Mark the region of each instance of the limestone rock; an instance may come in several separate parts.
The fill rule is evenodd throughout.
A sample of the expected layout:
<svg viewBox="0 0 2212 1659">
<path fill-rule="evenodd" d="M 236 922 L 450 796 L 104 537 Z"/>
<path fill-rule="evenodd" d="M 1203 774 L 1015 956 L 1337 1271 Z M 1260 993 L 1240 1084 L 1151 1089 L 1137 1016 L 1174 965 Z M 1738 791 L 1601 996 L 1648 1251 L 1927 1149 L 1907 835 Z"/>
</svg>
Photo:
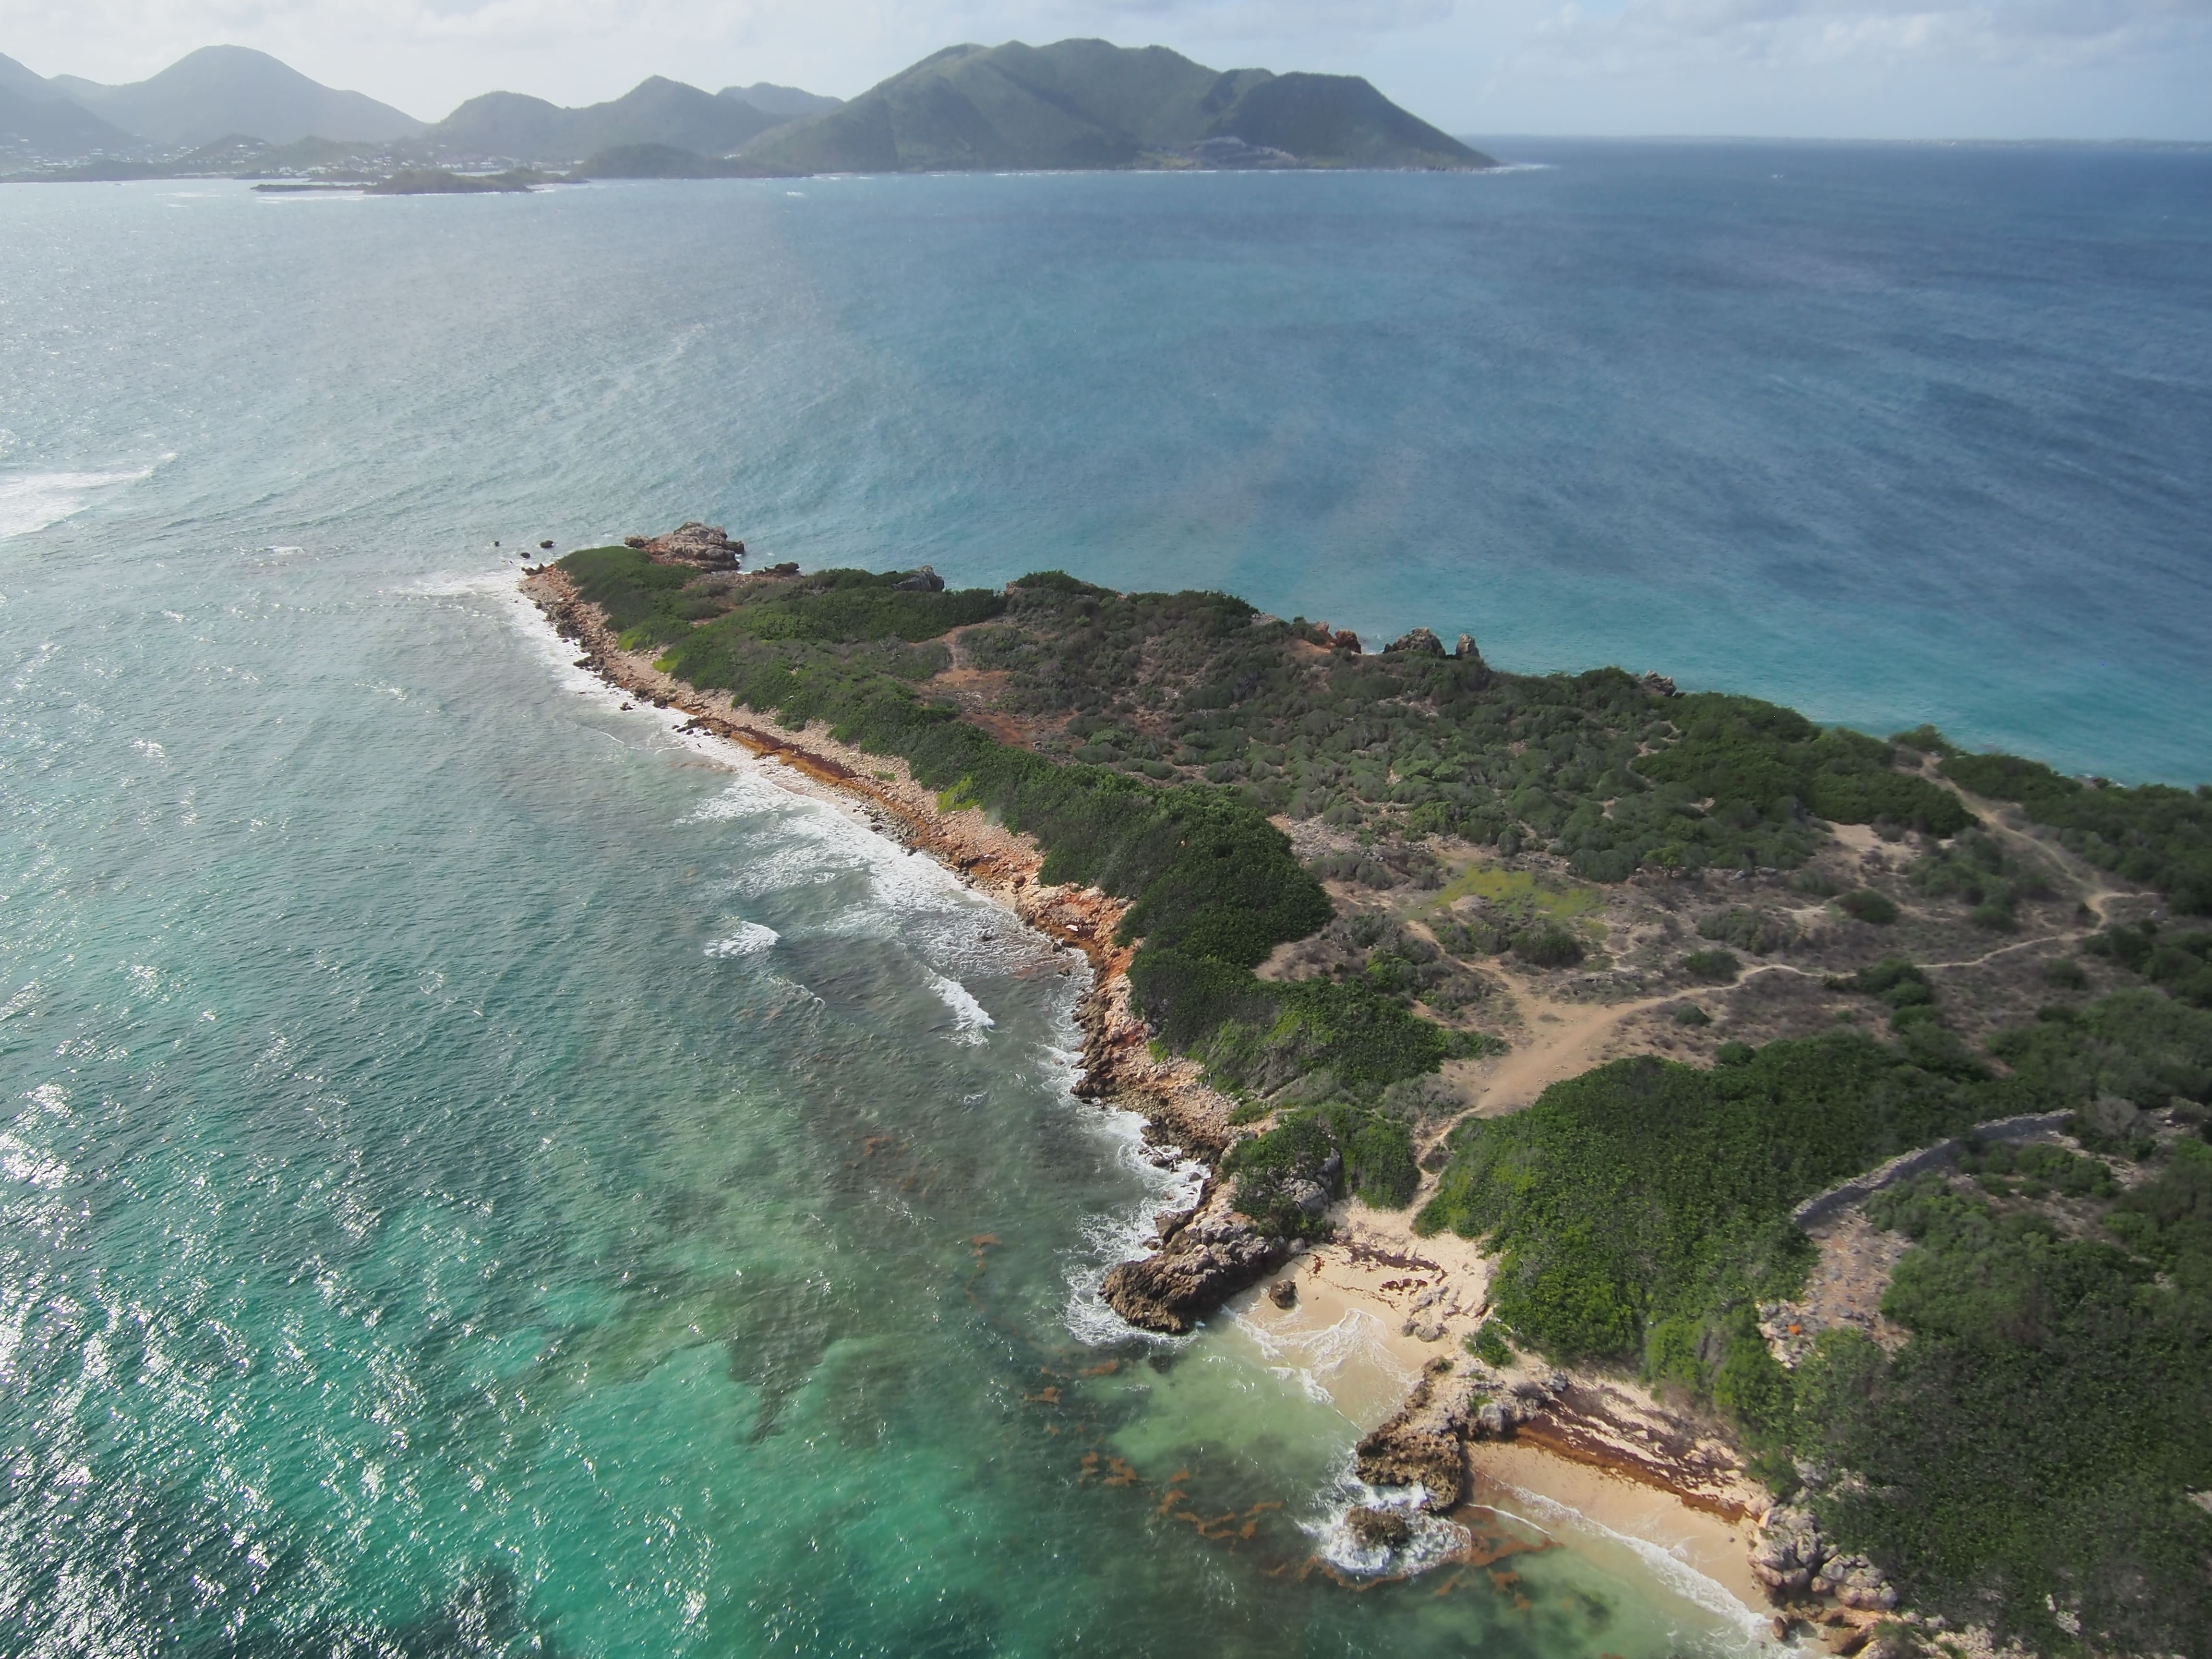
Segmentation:
<svg viewBox="0 0 2212 1659">
<path fill-rule="evenodd" d="M 1422 1486 L 1434 1508 L 1447 1509 L 1458 1501 L 1465 1480 L 1464 1456 L 1459 1438 L 1450 1434 L 1403 1425 L 1395 1418 L 1359 1441 L 1356 1452 L 1358 1478 L 1373 1486 Z"/>
<path fill-rule="evenodd" d="M 1286 1275 L 1270 1285 L 1267 1291 L 1268 1298 L 1276 1308 L 1287 1310 L 1295 1305 L 1297 1299 L 1297 1289 L 1295 1280 Z"/>
<path fill-rule="evenodd" d="M 1805 1509 L 1780 1505 L 1769 1512 L 1753 1541 L 1750 1557 L 1752 1571 L 1763 1584 L 1778 1595 L 1798 1595 L 1807 1591 L 1826 1557 L 1826 1547 L 1814 1517 Z"/>
<path fill-rule="evenodd" d="M 1811 1588 L 1816 1594 L 1832 1596 L 1844 1606 L 1863 1611 L 1887 1612 L 1894 1608 L 1899 1600 L 1895 1590 L 1869 1559 L 1861 1554 L 1835 1554 L 1823 1562 L 1811 1581 Z"/>
<path fill-rule="evenodd" d="M 1374 1506 L 1358 1506 L 1348 1511 L 1346 1521 L 1349 1530 L 1363 1547 L 1395 1550 L 1401 1547 L 1411 1539 L 1413 1528 L 1409 1517 L 1401 1510 Z"/>
<path fill-rule="evenodd" d="M 734 571 L 740 568 L 744 550 L 743 542 L 732 542 L 722 528 L 690 520 L 665 535 L 641 540 L 627 538 L 629 545 L 641 548 L 659 562 L 687 565 L 704 570 Z"/>
<path fill-rule="evenodd" d="M 1446 654 L 1440 639 L 1431 630 L 1422 626 L 1400 636 L 1385 647 L 1385 654 L 1405 653 L 1442 657 Z"/>
<path fill-rule="evenodd" d="M 1287 1243 L 1261 1234 L 1246 1218 L 1235 1214 L 1218 1195 L 1176 1230 L 1153 1255 L 1119 1264 L 1106 1274 L 1099 1294 L 1122 1318 L 1142 1328 L 1179 1335 L 1230 1297 L 1274 1271 L 1290 1254 Z"/>
</svg>

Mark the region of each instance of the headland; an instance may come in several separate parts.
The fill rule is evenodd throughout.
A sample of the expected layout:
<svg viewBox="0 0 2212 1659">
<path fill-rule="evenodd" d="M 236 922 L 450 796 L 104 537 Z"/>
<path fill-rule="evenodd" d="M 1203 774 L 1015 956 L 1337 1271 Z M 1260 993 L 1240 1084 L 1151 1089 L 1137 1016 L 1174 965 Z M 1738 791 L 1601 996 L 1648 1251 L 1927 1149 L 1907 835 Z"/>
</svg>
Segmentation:
<svg viewBox="0 0 2212 1659">
<path fill-rule="evenodd" d="M 1816 1629 L 1835 1652 L 2014 1644 L 2054 1651 L 2087 1627 L 2107 1651 L 2187 1651 L 2188 1584 L 2158 1568 L 2145 1528 L 2201 1516 L 2212 1473 L 2186 1422 L 2203 1382 L 2177 1359 L 2205 1308 L 2191 1197 L 2211 1192 L 2212 935 L 2174 920 L 2212 910 L 2212 796 L 2070 780 L 2013 757 L 1970 755 L 1929 730 L 1876 740 L 1745 698 L 1681 695 L 1659 674 L 1511 677 L 1417 629 L 1376 653 L 1324 623 L 1283 622 L 1223 594 L 1119 594 L 1048 571 L 991 591 L 949 592 L 933 572 L 745 570 L 743 544 L 700 525 L 539 566 L 525 586 L 595 672 L 839 796 L 1090 961 L 1079 1093 L 1141 1113 L 1150 1135 L 1212 1168 L 1194 1206 L 1160 1216 L 1152 1251 L 1110 1272 L 1101 1294 L 1133 1328 L 1177 1334 L 1222 1311 L 1263 1343 L 1371 1328 L 1386 1363 L 1319 1376 L 1360 1427 L 1359 1476 L 1441 1516 L 1504 1490 L 1649 1534 L 1656 1503 L 1674 1551 L 1742 1600 L 1770 1601 L 1778 1637 Z M 2169 1456 L 2051 1424 L 2038 1394 L 2127 1367 L 2113 1416 L 2178 1435 Z M 2068 1442 L 2045 1508 L 2007 1539 L 1987 1531 L 2042 1435 Z M 2124 1523 L 2098 1541 L 2064 1513 L 2101 1467 Z M 1355 1512 L 1391 1571 L 1403 1523 L 1389 1506 Z M 2097 1551 L 2138 1587 L 2118 1599 L 2081 1577 Z M 1960 1382 L 1977 1356 L 2035 1378 Z M 2054 1249 L 2095 1283 L 2057 1290 Z M 1993 1420 L 2023 1439 L 2002 1455 L 1982 1443 Z"/>
</svg>

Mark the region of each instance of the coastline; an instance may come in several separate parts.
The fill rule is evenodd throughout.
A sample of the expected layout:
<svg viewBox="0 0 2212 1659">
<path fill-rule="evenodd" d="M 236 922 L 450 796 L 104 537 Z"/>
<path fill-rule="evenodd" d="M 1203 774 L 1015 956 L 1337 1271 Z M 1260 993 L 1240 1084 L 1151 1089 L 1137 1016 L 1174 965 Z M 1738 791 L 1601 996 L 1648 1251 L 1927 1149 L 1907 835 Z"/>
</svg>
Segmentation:
<svg viewBox="0 0 2212 1659">
<path fill-rule="evenodd" d="M 1676 1592 L 1747 1627 L 1764 1625 L 1762 1587 L 1750 1571 L 1747 1548 L 1768 1495 L 1744 1478 L 1726 1446 L 1702 1437 L 1647 1396 L 1613 1380 L 1555 1372 L 1530 1360 L 1497 1377 L 1465 1359 L 1464 1342 L 1486 1315 L 1489 1264 L 1474 1243 L 1451 1235 L 1422 1239 L 1411 1228 L 1414 1211 L 1375 1211 L 1354 1198 L 1336 1206 L 1337 1236 L 1327 1243 L 1235 1253 L 1251 1230 L 1229 1221 L 1228 1188 L 1209 1174 L 1192 1207 L 1161 1215 L 1153 1253 L 1112 1268 L 1102 1296 L 1133 1325 L 1176 1332 L 1218 1316 L 1265 1349 L 1316 1340 L 1344 1350 L 1364 1341 L 1389 1357 L 1382 1365 L 1315 1364 L 1306 1374 L 1365 1435 L 1362 1452 L 1412 1415 L 1429 1390 L 1423 1370 L 1442 1357 L 1460 1362 L 1459 1411 L 1447 1430 L 1462 1445 L 1468 1477 L 1437 1513 L 1534 1509 L 1539 1521 L 1578 1531 L 1596 1547 L 1634 1553 L 1649 1570 L 1663 1556 Z M 819 721 L 797 731 L 770 726 L 724 694 L 708 695 L 655 668 L 647 653 L 623 650 L 600 615 L 550 563 L 526 570 L 520 590 L 582 654 L 575 663 L 632 697 L 690 716 L 683 729 L 711 734 L 789 769 L 786 787 L 865 814 L 880 834 L 931 857 L 1028 926 L 1084 954 L 1093 972 L 1075 1007 L 1083 1042 L 1077 1095 L 1142 1117 L 1147 1140 L 1175 1146 L 1212 1169 L 1231 1139 L 1231 1101 L 1206 1085 L 1194 1060 L 1153 1054 L 1147 1026 L 1131 1005 L 1126 970 L 1134 950 L 1113 938 L 1129 904 L 1099 890 L 1040 883 L 1042 853 L 976 808 L 947 808 L 901 761 L 840 744 Z M 1485 1438 L 1467 1395 L 1476 1379 L 1546 1396 L 1498 1438 Z M 1166 1277 L 1194 1255 L 1200 1282 L 1172 1284 L 1154 1304 L 1150 1281 L 1128 1291 L 1132 1270 Z M 1296 1283 L 1297 1301 L 1284 1309 L 1265 1293 L 1277 1279 Z"/>
</svg>

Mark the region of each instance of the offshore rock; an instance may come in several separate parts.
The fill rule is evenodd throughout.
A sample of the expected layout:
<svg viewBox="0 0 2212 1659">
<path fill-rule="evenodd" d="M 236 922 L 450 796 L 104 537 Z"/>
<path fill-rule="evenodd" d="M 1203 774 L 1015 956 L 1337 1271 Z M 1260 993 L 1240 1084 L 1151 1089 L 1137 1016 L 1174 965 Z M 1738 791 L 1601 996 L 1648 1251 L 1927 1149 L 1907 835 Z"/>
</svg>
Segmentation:
<svg viewBox="0 0 2212 1659">
<path fill-rule="evenodd" d="M 1413 1528 L 1409 1517 L 1401 1510 L 1372 1506 L 1356 1506 L 1348 1511 L 1346 1518 L 1348 1529 L 1363 1547 L 1397 1550 L 1411 1540 Z"/>
<path fill-rule="evenodd" d="M 1441 641 L 1432 631 L 1424 627 L 1415 629 L 1400 636 L 1385 647 L 1385 654 L 1406 653 L 1430 655 L 1441 658 L 1446 654 Z"/>
<path fill-rule="evenodd" d="M 1180 1335 L 1228 1297 L 1273 1272 L 1289 1256 L 1288 1243 L 1262 1235 L 1249 1219 L 1230 1209 L 1226 1197 L 1216 1192 L 1150 1256 L 1118 1264 L 1106 1274 L 1099 1294 L 1125 1321 L 1143 1329 Z"/>
<path fill-rule="evenodd" d="M 704 570 L 734 571 L 740 568 L 744 551 L 743 542 L 731 540 L 721 527 L 690 521 L 665 535 L 648 538 L 626 538 L 626 544 L 644 551 L 659 562 L 687 565 Z"/>
</svg>

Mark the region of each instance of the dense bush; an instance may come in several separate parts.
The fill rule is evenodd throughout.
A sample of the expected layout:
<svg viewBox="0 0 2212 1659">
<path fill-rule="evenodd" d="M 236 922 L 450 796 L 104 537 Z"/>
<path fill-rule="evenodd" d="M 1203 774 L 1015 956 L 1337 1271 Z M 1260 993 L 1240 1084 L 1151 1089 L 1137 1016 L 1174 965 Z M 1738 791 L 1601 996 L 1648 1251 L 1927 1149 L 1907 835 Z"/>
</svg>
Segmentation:
<svg viewBox="0 0 2212 1659">
<path fill-rule="evenodd" d="M 2212 1007 L 2212 932 L 2199 930 L 2179 932 L 2163 930 L 2154 921 L 2105 929 L 2084 942 L 2082 949 L 2111 960 L 2166 988 L 2172 995 L 2199 1007 Z"/>
<path fill-rule="evenodd" d="M 1510 947 L 1513 955 L 1531 965 L 1541 968 L 1564 968 L 1579 963 L 1585 956 L 1584 947 L 1576 935 L 1556 925 L 1542 925 L 1516 934 Z"/>
<path fill-rule="evenodd" d="M 1455 1133 L 1452 1159 L 1416 1225 L 1489 1239 L 1501 1259 L 1492 1291 L 1498 1315 L 1530 1343 L 1562 1358 L 1639 1359 L 1656 1323 L 1686 1319 L 1718 1361 L 1727 1344 L 1717 1322 L 1757 1293 L 1786 1283 L 1802 1261 L 1802 1241 L 1788 1221 L 1791 1206 L 1830 1183 L 1972 1121 L 1973 1103 L 1955 1081 L 1933 1075 L 1867 1037 L 1839 1033 L 1773 1044 L 1709 1072 L 1647 1057 L 1615 1062 L 1549 1088 L 1533 1107 L 1502 1120 L 1471 1120 Z"/>
<path fill-rule="evenodd" d="M 1947 845 L 1931 850 L 1912 867 L 1907 878 L 1917 888 L 1932 895 L 1957 898 L 1971 907 L 1971 918 L 1977 925 L 2007 932 L 2015 925 L 2018 905 L 2023 897 L 2047 897 L 2049 893 L 2026 874 L 1993 835 L 1971 829 Z"/>
<path fill-rule="evenodd" d="M 1838 908 L 1853 919 L 1873 925 L 1885 926 L 1895 922 L 1899 914 L 1899 906 L 1885 895 L 1870 889 L 1860 889 L 1845 893 L 1835 901 Z"/>
<path fill-rule="evenodd" d="M 1697 925 L 1699 936 L 1759 956 L 1785 950 L 1797 939 L 1797 929 L 1787 918 L 1762 908 L 1740 906 L 1705 915 Z"/>
<path fill-rule="evenodd" d="M 1285 1110 L 1267 1131 L 1236 1141 L 1223 1158 L 1221 1170 L 1236 1181 L 1234 1204 L 1265 1232 L 1281 1237 L 1321 1237 L 1328 1231 L 1322 1206 L 1348 1191 L 1376 1207 L 1401 1208 L 1410 1201 L 1420 1181 L 1406 1124 L 1382 1111 L 1341 1100 L 1321 1107 Z"/>
<path fill-rule="evenodd" d="M 1711 984 L 1733 983 L 1740 975 L 1741 963 L 1733 953 L 1726 950 L 1715 948 L 1692 952 L 1684 957 L 1681 963 L 1684 972 L 1692 978 Z"/>
<path fill-rule="evenodd" d="M 1679 782 L 1713 802 L 1716 811 L 1739 806 L 1771 814 L 1805 810 L 1834 823 L 1893 823 L 1941 836 L 1954 835 L 1976 820 L 1955 795 L 1914 775 L 1896 770 L 1891 746 L 1845 728 L 1820 729 L 1793 711 L 1745 697 L 1705 693 L 1677 701 L 1674 720 L 1681 741 L 1637 763 L 1638 770 L 1657 781 Z"/>
<path fill-rule="evenodd" d="M 1893 1362 L 1856 1332 L 1825 1335 L 1796 1379 L 1794 1429 L 1798 1454 L 1840 1473 L 1815 1499 L 1832 1536 L 1875 1557 L 1915 1605 L 2043 1650 L 2212 1655 L 2212 1621 L 2204 1617 L 2212 1518 L 2185 1495 L 2212 1483 L 2212 1149 L 2185 1143 L 2160 1177 L 2117 1199 L 2106 1220 L 2120 1245 L 2063 1235 L 2031 1214 L 2001 1214 L 1929 1179 L 1875 1200 L 1875 1218 L 1917 1242 L 1898 1267 L 1883 1310 L 1913 1333 Z M 2090 1178 L 2081 1195 L 2110 1198 L 2113 1188 Z M 2080 1620 L 2080 1641 L 2060 1623 L 2068 1613 Z"/>
<path fill-rule="evenodd" d="M 2184 915 L 2212 915 L 2212 785 L 2191 791 L 2154 784 L 2134 788 L 2094 785 L 2065 776 L 2040 763 L 2001 754 L 1958 755 L 1943 762 L 1942 771 L 1965 788 L 1992 799 L 2019 803 L 2030 819 L 2058 830 L 2062 844 L 2104 869 L 2159 890 Z"/>
</svg>

